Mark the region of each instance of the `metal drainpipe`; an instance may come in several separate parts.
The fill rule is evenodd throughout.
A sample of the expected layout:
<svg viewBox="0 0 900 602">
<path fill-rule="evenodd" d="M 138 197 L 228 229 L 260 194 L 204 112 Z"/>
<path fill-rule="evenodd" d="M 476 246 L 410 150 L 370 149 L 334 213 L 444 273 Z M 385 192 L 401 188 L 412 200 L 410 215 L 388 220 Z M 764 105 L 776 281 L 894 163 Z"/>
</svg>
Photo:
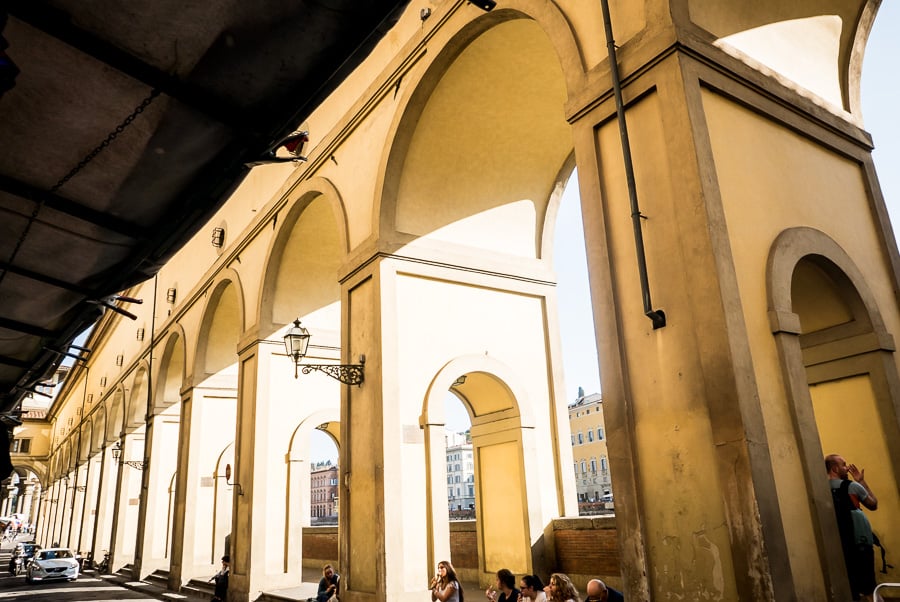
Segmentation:
<svg viewBox="0 0 900 602">
<path fill-rule="evenodd" d="M 662 310 L 653 310 L 649 286 L 642 231 L 641 215 L 638 203 L 633 166 L 624 108 L 621 91 L 621 83 L 617 63 L 617 54 L 611 25 L 608 0 L 600 0 L 602 9 L 612 82 L 628 189 L 642 296 L 644 313 L 651 320 L 654 330 L 666 326 L 666 316 Z"/>
</svg>

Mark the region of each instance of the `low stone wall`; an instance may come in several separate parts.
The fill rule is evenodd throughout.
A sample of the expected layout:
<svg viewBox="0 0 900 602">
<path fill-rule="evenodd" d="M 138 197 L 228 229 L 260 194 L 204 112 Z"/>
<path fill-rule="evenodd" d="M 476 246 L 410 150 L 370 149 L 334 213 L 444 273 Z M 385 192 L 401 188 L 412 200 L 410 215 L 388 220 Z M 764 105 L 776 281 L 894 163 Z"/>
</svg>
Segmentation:
<svg viewBox="0 0 900 602">
<path fill-rule="evenodd" d="M 619 590 L 622 586 L 618 540 L 614 516 L 608 515 L 600 517 L 586 517 L 557 519 L 553 521 L 553 535 L 556 554 L 556 572 L 566 573 L 583 593 L 587 582 L 593 578 L 600 578 Z"/>
<path fill-rule="evenodd" d="M 621 588 L 619 549 L 614 515 L 555 519 L 547 532 L 553 535 L 551 548 L 555 550 L 554 572 L 567 573 L 582 593 L 588 580 L 599 577 L 614 587 Z M 476 525 L 474 520 L 450 522 L 450 543 L 451 557 L 461 581 L 478 583 L 479 564 Z M 306 527 L 303 531 L 303 567 L 319 569 L 327 562 L 337 565 L 338 553 L 338 527 L 328 526 L 324 527 Z M 547 580 L 549 575 L 540 574 L 542 580 Z"/>
<path fill-rule="evenodd" d="M 317 526 L 315 527 L 307 527 L 303 528 L 302 544 L 303 548 L 302 555 L 302 567 L 320 570 L 324 564 L 330 563 L 337 567 L 339 558 L 338 547 L 338 526 Z"/>
</svg>

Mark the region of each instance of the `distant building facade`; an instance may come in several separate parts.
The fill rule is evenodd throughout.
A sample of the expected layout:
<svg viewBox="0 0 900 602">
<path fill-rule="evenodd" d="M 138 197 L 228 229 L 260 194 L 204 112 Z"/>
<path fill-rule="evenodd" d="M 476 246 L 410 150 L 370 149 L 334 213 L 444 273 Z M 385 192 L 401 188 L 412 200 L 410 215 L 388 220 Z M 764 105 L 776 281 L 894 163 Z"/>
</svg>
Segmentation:
<svg viewBox="0 0 900 602">
<path fill-rule="evenodd" d="M 568 406 L 577 494 L 579 504 L 600 502 L 611 499 L 612 489 L 609 466 L 605 424 L 603 412 L 602 397 L 598 392 L 587 395 L 582 395 L 574 402 Z"/>
<path fill-rule="evenodd" d="M 310 514 L 313 524 L 318 524 L 336 521 L 338 514 L 338 466 L 328 461 L 313 464 L 310 474 Z"/>
<path fill-rule="evenodd" d="M 473 510 L 475 506 L 474 481 L 474 463 L 472 445 L 470 435 L 466 433 L 452 433 L 446 435 L 447 448 L 446 452 L 447 466 L 447 477 L 448 507 L 451 512 Z"/>
</svg>

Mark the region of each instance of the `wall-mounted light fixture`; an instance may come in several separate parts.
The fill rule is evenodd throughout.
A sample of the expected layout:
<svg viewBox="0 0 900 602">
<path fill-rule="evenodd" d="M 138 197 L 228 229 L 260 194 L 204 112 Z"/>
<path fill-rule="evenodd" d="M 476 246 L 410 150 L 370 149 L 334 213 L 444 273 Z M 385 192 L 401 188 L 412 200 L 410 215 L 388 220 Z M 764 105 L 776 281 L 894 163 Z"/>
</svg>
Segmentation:
<svg viewBox="0 0 900 602">
<path fill-rule="evenodd" d="M 166 301 L 171 304 L 175 303 L 177 296 L 177 291 L 175 287 L 171 288 L 168 288 L 166 292 Z"/>
<path fill-rule="evenodd" d="M 293 359 L 295 366 L 295 378 L 298 378 L 298 368 L 302 370 L 302 374 L 307 374 L 314 370 L 320 371 L 345 384 L 352 385 L 361 385 L 364 380 L 364 373 L 365 355 L 360 355 L 360 364 L 301 364 L 300 362 L 307 352 L 310 336 L 309 332 L 301 326 L 299 318 L 294 320 L 293 325 L 284 336 L 284 342 L 287 355 Z"/>
<path fill-rule="evenodd" d="M 130 466 L 138 470 L 144 470 L 148 465 L 147 461 L 126 460 L 121 460 L 122 464 Z M 119 463 L 122 452 L 121 442 L 117 440 L 111 451 L 112 456 L 114 461 Z"/>
<path fill-rule="evenodd" d="M 226 464 L 225 471 L 226 484 L 227 484 L 236 488 L 238 495 L 243 496 L 243 490 L 241 485 L 237 483 L 232 483 L 231 480 L 232 473 L 232 469 L 230 464 Z"/>
<path fill-rule="evenodd" d="M 225 238 L 225 229 L 221 227 L 215 227 L 212 232 L 211 243 L 213 247 L 218 248 L 223 247 Z"/>
</svg>

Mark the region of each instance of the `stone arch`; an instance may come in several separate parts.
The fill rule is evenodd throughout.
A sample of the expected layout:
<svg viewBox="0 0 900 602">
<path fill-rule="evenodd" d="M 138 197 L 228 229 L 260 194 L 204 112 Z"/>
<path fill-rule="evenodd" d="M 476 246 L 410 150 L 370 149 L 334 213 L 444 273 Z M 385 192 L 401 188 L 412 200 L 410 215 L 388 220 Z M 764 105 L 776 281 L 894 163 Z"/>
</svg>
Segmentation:
<svg viewBox="0 0 900 602">
<path fill-rule="evenodd" d="M 292 257 L 308 262 L 311 255 L 315 259 L 309 267 L 319 273 L 318 282 L 327 273 L 332 273 L 334 286 L 324 292 L 334 296 L 336 287 L 339 298 L 338 270 L 349 249 L 348 220 L 344 202 L 336 186 L 328 178 L 316 177 L 304 182 L 291 193 L 291 199 L 282 210 L 283 216 L 278 222 L 277 231 L 267 252 L 265 275 L 261 282 L 259 320 L 261 331 L 271 333 L 290 323 L 299 313 L 293 306 L 302 295 L 292 295 L 289 291 L 294 287 L 286 286 L 287 272 L 297 270 L 298 266 L 291 262 Z M 311 254 L 300 249 L 291 253 L 291 246 L 304 236 L 293 237 L 296 228 L 303 228 L 306 217 L 311 219 L 312 223 L 305 226 L 311 230 L 318 228 L 315 241 L 320 241 L 324 235 L 327 249 L 316 249 L 317 253 Z M 322 302 L 313 297 L 306 303 L 312 307 Z M 284 296 L 292 299 L 291 308 L 285 307 Z M 298 310 L 302 314 L 307 312 L 302 307 Z M 334 228 L 328 222 L 333 220 Z M 313 207 L 322 204 L 327 206 Z"/>
<path fill-rule="evenodd" d="M 452 359 L 444 365 L 432 380 L 427 391 L 422 415 L 420 419 L 420 424 L 444 424 L 445 419 L 444 415 L 443 396 L 446 391 L 456 388 L 455 392 L 469 412 L 473 426 L 490 414 L 498 411 L 515 413 L 522 428 L 534 428 L 535 420 L 530 403 L 524 403 L 529 397 L 526 390 L 518 385 L 520 380 L 513 369 L 496 359 L 486 355 L 467 355 Z M 503 397 L 516 403 L 504 407 L 486 408 L 482 414 L 472 404 L 471 400 L 467 399 L 463 387 L 467 386 L 471 389 L 473 383 L 466 382 L 462 387 L 454 387 L 455 381 L 461 376 L 470 374 L 484 374 L 495 380 L 509 391 Z"/>
<path fill-rule="evenodd" d="M 576 165 L 574 152 L 572 152 L 561 168 L 555 179 L 555 184 L 549 196 L 547 209 L 542 227 L 542 237 L 539 255 L 549 263 L 553 263 L 557 217 L 567 184 L 571 179 Z M 571 185 L 578 185 L 574 181 Z"/>
<path fill-rule="evenodd" d="M 48 480 L 48 470 L 47 465 L 31 457 L 24 457 L 20 459 L 17 458 L 14 467 L 16 471 L 22 470 L 26 470 L 30 472 L 38 482 L 39 485 L 42 490 L 47 486 Z"/>
<path fill-rule="evenodd" d="M 146 417 L 148 409 L 147 405 L 149 372 L 146 361 L 142 360 L 137 369 L 133 380 L 130 395 L 128 396 L 127 405 L 125 426 L 126 430 L 132 430 L 145 425 Z"/>
<path fill-rule="evenodd" d="M 162 349 L 154 394 L 153 407 L 153 412 L 161 412 L 172 405 L 181 401 L 181 391 L 186 375 L 186 338 L 181 325 L 175 324 L 168 335 Z"/>
<path fill-rule="evenodd" d="M 431 491 L 428 514 L 431 518 L 428 531 L 430 564 L 450 556 L 448 514 L 445 488 L 447 476 L 444 448 L 444 397 L 448 390 L 458 397 L 469 413 L 472 424 L 471 433 L 475 471 L 476 529 L 480 565 L 476 575 L 466 575 L 463 579 L 483 581 L 504 566 L 517 574 L 536 572 L 535 561 L 540 551 L 543 525 L 530 525 L 528 513 L 539 506 L 538 483 L 527 481 L 526 476 L 536 461 L 533 436 L 534 418 L 531 401 L 514 370 L 500 361 L 485 355 L 471 355 L 455 358 L 444 365 L 434 377 L 425 396 L 420 420 L 430 458 L 427 473 L 428 486 Z"/>
<path fill-rule="evenodd" d="M 900 526 L 896 518 L 900 505 L 896 491 L 900 477 L 895 468 L 900 460 L 900 413 L 896 400 L 900 398 L 900 382 L 894 357 L 895 341 L 886 328 L 874 294 L 858 266 L 841 246 L 821 231 L 803 226 L 783 231 L 772 244 L 767 265 L 768 303 L 771 328 L 778 350 L 795 435 L 803 466 L 815 539 L 825 579 L 834 591 L 841 592 L 847 587 L 845 571 L 823 465 L 823 454 L 837 452 L 854 458 L 874 470 L 866 474 L 883 485 L 878 507 L 888 510 L 872 516 L 873 528 L 895 532 Z M 853 421 L 846 421 L 846 397 L 853 397 Z"/>
<path fill-rule="evenodd" d="M 75 460 L 72 448 L 72 440 L 70 436 L 64 442 L 61 447 L 62 451 L 61 455 L 62 459 L 58 467 L 58 478 L 64 478 L 69 471 L 73 469 Z"/>
<path fill-rule="evenodd" d="M 195 384 L 208 378 L 236 362 L 238 341 L 245 327 L 245 317 L 243 293 L 238 274 L 233 269 L 225 269 L 209 288 L 207 300 L 196 341 L 193 370 Z"/>
<path fill-rule="evenodd" d="M 340 434 L 339 430 L 340 410 L 335 407 L 318 410 L 303 418 L 291 434 L 287 444 L 284 476 L 285 482 L 287 517 L 284 524 L 284 559 L 285 567 L 296 567 L 302 563 L 303 551 L 302 528 L 310 525 L 310 486 L 310 438 L 313 430 L 320 429 L 333 439 L 340 452 Z M 324 424 L 329 426 L 324 429 L 319 428 Z"/>
<path fill-rule="evenodd" d="M 107 426 L 106 421 L 107 411 L 105 405 L 101 404 L 91 414 L 91 419 L 95 426 L 92 432 L 92 453 L 99 453 L 107 441 L 106 432 Z"/>
<path fill-rule="evenodd" d="M 78 458 L 78 463 L 81 464 L 89 459 L 91 450 L 91 443 L 93 435 L 93 423 L 89 420 L 85 420 L 80 427 Z"/>
<path fill-rule="evenodd" d="M 119 385 L 106 401 L 108 405 L 106 431 L 105 430 L 106 442 L 109 443 L 118 440 L 124 432 L 125 426 L 125 389 Z"/>
<path fill-rule="evenodd" d="M 302 420 L 297 426 L 289 439 L 286 457 L 288 462 L 301 461 L 308 458 L 308 448 L 309 436 L 313 430 L 324 424 L 337 423 L 340 419 L 340 409 L 336 408 L 326 408 L 313 412 Z M 340 434 L 338 430 L 326 429 L 320 429 L 333 439 L 339 450 L 340 448 Z"/>
<path fill-rule="evenodd" d="M 810 0 L 787 3 L 771 1 L 754 3 L 752 7 L 735 0 L 711 3 L 700 0 L 690 0 L 687 8 L 694 23 L 716 36 L 716 45 L 742 58 L 749 57 L 817 95 L 837 108 L 850 112 L 859 118 L 859 87 L 862 56 L 879 2 L 874 0 L 859 0 L 852 2 Z"/>
<path fill-rule="evenodd" d="M 430 64 L 420 82 L 405 93 L 391 129 L 393 138 L 378 173 L 382 174 L 373 218 L 380 238 L 405 243 L 435 231 L 442 242 L 471 238 L 495 241 L 489 250 L 540 257 L 548 200 L 557 186 L 556 180 L 572 153 L 573 141 L 563 108 L 570 91 L 578 89 L 584 78 L 583 60 L 568 22 L 552 4 L 523 1 L 478 17 L 460 27 L 454 38 Z M 481 221 L 491 221 L 517 222 L 518 228 L 510 240 L 488 235 Z M 426 208 L 410 213 L 407 206 L 421 188 L 439 192 Z M 525 142 L 537 122 L 541 128 L 541 151 Z M 530 114 L 507 114 L 506 108 L 523 105 L 517 98 L 527 95 Z M 499 80 L 510 84 L 489 87 L 499 96 L 486 98 L 485 87 L 474 82 Z M 517 90 L 513 84 L 524 86 L 540 81 L 540 90 Z M 503 118 L 492 119 L 491 111 L 504 111 Z M 536 118 L 534 114 L 546 115 L 549 110 L 555 118 Z M 532 77 L 526 77 L 523 68 L 527 61 Z M 465 182 L 465 186 L 445 186 L 447 182 Z M 422 154 L 415 149 L 421 146 L 434 152 Z M 487 179 L 486 174 L 503 174 L 503 178 Z"/>
</svg>

